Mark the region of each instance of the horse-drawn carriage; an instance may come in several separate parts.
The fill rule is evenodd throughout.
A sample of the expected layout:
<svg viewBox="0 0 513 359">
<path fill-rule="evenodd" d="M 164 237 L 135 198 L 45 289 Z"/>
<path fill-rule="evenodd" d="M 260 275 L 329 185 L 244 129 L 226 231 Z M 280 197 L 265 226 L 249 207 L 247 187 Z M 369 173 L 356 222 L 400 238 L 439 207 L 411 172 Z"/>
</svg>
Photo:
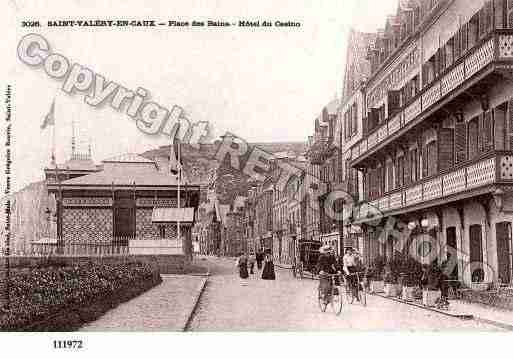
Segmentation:
<svg viewBox="0 0 513 359">
<path fill-rule="evenodd" d="M 312 278 L 318 274 L 317 264 L 320 253 L 319 250 L 322 245 L 322 243 L 318 241 L 300 241 L 296 252 L 295 261 L 292 270 L 295 277 L 303 278 L 306 272 L 310 273 Z"/>
</svg>

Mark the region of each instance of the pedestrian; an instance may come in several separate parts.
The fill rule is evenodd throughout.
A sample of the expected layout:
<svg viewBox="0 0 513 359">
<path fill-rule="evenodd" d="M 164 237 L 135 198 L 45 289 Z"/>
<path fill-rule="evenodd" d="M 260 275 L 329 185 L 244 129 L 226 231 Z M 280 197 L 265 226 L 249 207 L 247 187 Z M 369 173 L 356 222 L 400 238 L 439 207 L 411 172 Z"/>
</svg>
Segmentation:
<svg viewBox="0 0 513 359">
<path fill-rule="evenodd" d="M 271 254 L 266 252 L 264 260 L 264 265 L 262 273 L 262 279 L 267 280 L 275 280 L 275 275 L 274 266 Z"/>
<path fill-rule="evenodd" d="M 264 258 L 264 256 L 261 250 L 259 249 L 256 254 L 256 259 L 258 271 L 262 269 L 262 262 Z"/>
<path fill-rule="evenodd" d="M 248 273 L 253 274 L 254 274 L 254 267 L 256 259 L 255 253 L 251 252 L 248 260 L 250 272 Z"/>
<path fill-rule="evenodd" d="M 236 262 L 236 266 L 238 267 L 239 271 L 239 275 L 242 280 L 246 279 L 249 277 L 247 265 L 248 264 L 248 260 L 246 255 L 242 253 L 241 252 Z"/>
</svg>

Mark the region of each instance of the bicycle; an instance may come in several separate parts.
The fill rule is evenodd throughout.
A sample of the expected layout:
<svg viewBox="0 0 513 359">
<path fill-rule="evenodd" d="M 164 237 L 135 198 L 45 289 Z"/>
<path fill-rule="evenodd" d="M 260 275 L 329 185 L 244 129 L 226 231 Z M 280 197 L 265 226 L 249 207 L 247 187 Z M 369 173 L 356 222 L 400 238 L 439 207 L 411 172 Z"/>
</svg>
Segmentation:
<svg viewBox="0 0 513 359">
<path fill-rule="evenodd" d="M 319 280 L 320 281 L 323 279 L 329 279 L 330 287 L 325 296 L 323 288 L 321 288 L 321 282 L 319 282 L 318 293 L 318 300 L 319 306 L 322 312 L 326 311 L 328 304 L 330 304 L 335 314 L 338 315 L 342 312 L 342 296 L 341 292 L 339 288 L 340 282 L 340 274 L 333 275 L 325 274 L 321 274 Z M 335 280 L 338 276 L 339 281 Z"/>
<path fill-rule="evenodd" d="M 364 307 L 367 303 L 366 298 L 366 283 L 363 283 L 360 279 L 360 274 L 365 272 L 354 272 L 347 275 L 345 275 L 345 290 L 347 299 L 350 304 L 353 304 L 355 298 L 356 299 L 361 302 Z M 348 278 L 356 275 L 356 285 L 352 285 L 350 279 Z"/>
</svg>

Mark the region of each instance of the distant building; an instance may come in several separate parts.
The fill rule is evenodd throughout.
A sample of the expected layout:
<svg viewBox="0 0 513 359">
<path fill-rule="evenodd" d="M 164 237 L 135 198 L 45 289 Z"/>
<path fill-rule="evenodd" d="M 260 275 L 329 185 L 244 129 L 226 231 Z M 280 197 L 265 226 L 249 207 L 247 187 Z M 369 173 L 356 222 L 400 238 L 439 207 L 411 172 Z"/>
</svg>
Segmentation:
<svg viewBox="0 0 513 359">
<path fill-rule="evenodd" d="M 49 195 L 56 198 L 56 234 L 61 243 L 113 242 L 130 244 L 142 254 L 192 254 L 191 228 L 195 220 L 195 214 L 199 199 L 199 186 L 189 182 L 182 184 L 180 191 L 180 208 L 177 209 L 178 179 L 168 171 L 169 166 L 159 166 L 157 162 L 134 154 L 127 154 L 105 160 L 99 165 L 94 165 L 90 155 L 72 153 L 71 159 L 62 165 L 54 164 L 45 170 Z M 180 224 L 180 238 L 177 237 L 178 223 Z"/>
</svg>

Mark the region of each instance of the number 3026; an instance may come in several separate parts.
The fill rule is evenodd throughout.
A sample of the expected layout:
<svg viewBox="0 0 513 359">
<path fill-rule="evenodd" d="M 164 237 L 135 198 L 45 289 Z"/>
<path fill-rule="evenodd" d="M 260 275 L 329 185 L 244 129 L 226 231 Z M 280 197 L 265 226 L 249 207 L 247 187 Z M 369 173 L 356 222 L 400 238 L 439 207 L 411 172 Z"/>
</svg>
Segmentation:
<svg viewBox="0 0 513 359">
<path fill-rule="evenodd" d="M 82 340 L 55 340 L 54 339 L 53 344 L 54 349 L 81 349 L 83 348 L 83 344 Z"/>
</svg>

